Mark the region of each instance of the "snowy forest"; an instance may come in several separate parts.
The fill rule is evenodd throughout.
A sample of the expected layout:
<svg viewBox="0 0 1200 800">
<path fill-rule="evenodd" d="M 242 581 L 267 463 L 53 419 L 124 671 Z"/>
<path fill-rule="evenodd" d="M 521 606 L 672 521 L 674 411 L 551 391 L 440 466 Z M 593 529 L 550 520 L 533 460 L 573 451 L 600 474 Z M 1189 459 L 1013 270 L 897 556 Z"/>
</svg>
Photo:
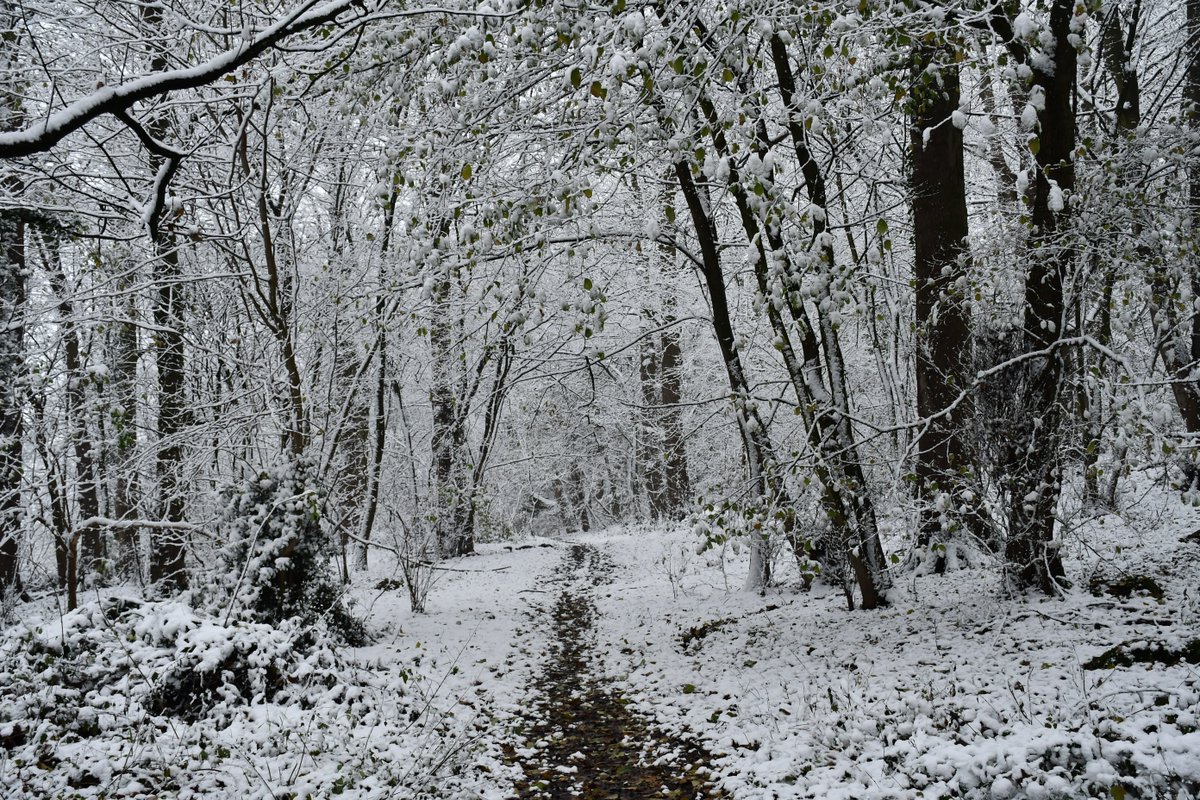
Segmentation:
<svg viewBox="0 0 1200 800">
<path fill-rule="evenodd" d="M 444 0 L 0 0 L 0 794 L 7 798 L 553 798 L 905 799 L 1198 798 L 1200 786 L 1200 0 Z"/>
</svg>

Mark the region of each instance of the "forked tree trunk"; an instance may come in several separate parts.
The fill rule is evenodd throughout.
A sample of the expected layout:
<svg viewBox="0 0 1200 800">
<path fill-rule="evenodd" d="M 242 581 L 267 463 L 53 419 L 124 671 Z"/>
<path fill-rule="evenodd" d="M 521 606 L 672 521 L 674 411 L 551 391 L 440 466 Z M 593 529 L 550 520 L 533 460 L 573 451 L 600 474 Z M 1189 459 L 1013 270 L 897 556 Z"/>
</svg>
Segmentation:
<svg viewBox="0 0 1200 800">
<path fill-rule="evenodd" d="M 873 503 L 866 481 L 850 417 L 844 363 L 837 331 L 823 303 L 817 303 L 817 334 L 802 303 L 793 292 L 785 291 L 791 316 L 800 332 L 802 366 L 790 368 L 801 405 L 812 405 L 816 412 L 806 412 L 805 419 L 818 460 L 817 471 L 823 486 L 823 506 L 836 532 L 861 594 L 864 609 L 886 604 L 886 590 L 891 586 Z M 772 60 L 786 117 L 785 123 L 810 202 L 823 213 L 813 216 L 814 234 L 823 268 L 832 272 L 836 260 L 828 230 L 828 193 L 825 177 L 811 150 L 806 129 L 799 115 L 795 78 L 783 39 L 776 33 L 770 39 Z M 780 237 L 767 226 L 767 238 L 776 254 L 785 252 Z M 765 147 L 765 131 L 760 124 L 759 147 Z M 847 589 L 847 601 L 853 606 L 853 600 Z"/>
<path fill-rule="evenodd" d="M 686 202 L 700 247 L 703 275 L 708 289 L 714 329 L 734 402 L 736 415 L 747 460 L 752 488 L 757 498 L 766 510 L 781 508 L 789 510 L 790 504 L 776 470 L 775 458 L 767 427 L 757 410 L 742 363 L 732 324 L 718 246 L 718 237 L 706 200 L 701 194 L 687 162 L 678 162 L 675 168 L 677 180 Z M 770 563 L 769 542 L 764 534 L 752 536 L 750 569 L 746 582 L 746 589 L 763 589 L 770 581 Z"/>
</svg>

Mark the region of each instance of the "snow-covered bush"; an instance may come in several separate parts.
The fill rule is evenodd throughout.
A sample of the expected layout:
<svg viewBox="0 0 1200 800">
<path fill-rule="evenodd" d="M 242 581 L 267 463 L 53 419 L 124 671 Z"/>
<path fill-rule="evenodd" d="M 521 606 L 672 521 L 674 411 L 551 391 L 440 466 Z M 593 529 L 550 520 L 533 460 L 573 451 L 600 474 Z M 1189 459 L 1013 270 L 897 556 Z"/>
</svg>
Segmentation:
<svg viewBox="0 0 1200 800">
<path fill-rule="evenodd" d="M 223 582 L 228 588 L 231 614 L 247 613 L 253 621 L 276 624 L 293 618 L 308 626 L 320 619 L 348 644 L 362 644 L 365 637 L 362 625 L 346 609 L 341 600 L 341 589 L 328 566 L 330 541 L 321 524 L 322 495 L 315 486 L 311 465 L 301 460 L 260 474 L 256 479 L 227 492 L 221 532 L 226 544 L 223 556 L 224 571 Z"/>
<path fill-rule="evenodd" d="M 81 797 L 243 798 L 248 797 L 417 796 L 460 766 L 461 730 L 451 730 L 434 715 L 425 717 L 431 700 L 411 669 L 386 670 L 360 662 L 321 626 L 307 626 L 295 617 L 274 625 L 223 616 L 181 600 L 147 601 L 107 596 L 65 614 L 31 615 L 0 633 L 0 793 L 6 800 Z"/>
</svg>

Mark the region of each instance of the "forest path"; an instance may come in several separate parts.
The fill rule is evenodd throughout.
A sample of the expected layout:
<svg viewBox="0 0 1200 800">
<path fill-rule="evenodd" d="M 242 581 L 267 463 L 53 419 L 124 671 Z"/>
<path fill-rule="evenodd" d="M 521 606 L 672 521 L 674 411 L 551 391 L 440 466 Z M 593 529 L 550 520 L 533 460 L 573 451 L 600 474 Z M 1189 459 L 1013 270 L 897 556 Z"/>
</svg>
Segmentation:
<svg viewBox="0 0 1200 800">
<path fill-rule="evenodd" d="M 708 753 L 695 742 L 662 732 L 632 710 L 627 699 L 591 672 L 595 646 L 594 622 L 598 614 L 594 589 L 609 582 L 616 565 L 604 552 L 589 544 L 572 544 L 559 566 L 543 581 L 547 592 L 553 594 L 553 604 L 534 612 L 549 629 L 548 655 L 540 675 L 534 681 L 524 729 L 526 748 L 505 747 L 507 757 L 521 768 L 525 777 L 515 785 L 519 797 L 582 800 L 638 800 L 642 798 L 718 798 L 724 796 L 708 783 Z"/>
</svg>

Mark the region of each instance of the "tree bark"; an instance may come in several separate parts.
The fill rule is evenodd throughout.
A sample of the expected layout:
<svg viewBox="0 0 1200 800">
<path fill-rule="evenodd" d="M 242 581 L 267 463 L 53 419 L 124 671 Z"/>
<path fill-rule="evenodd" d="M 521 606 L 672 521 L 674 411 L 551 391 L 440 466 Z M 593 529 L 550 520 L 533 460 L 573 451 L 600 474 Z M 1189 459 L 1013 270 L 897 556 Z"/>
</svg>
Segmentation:
<svg viewBox="0 0 1200 800">
<path fill-rule="evenodd" d="M 165 204 L 169 183 L 178 164 L 155 154 L 150 163 L 157 169 L 155 211 L 150 223 L 150 238 L 154 256 L 152 278 L 154 283 L 153 316 L 156 329 L 153 340 L 158 376 L 158 404 L 156 465 L 159 487 L 160 516 L 166 522 L 183 522 L 186 508 L 182 470 L 185 451 L 182 437 L 188 422 L 186 388 L 183 298 L 177 236 L 173 232 L 170 211 Z M 184 535 L 178 530 L 159 528 L 151 532 L 150 580 L 164 592 L 179 591 L 187 586 Z M 143 6 L 142 19 L 151 38 L 162 36 L 163 20 L 161 7 Z M 167 118 L 160 112 L 145 127 L 158 142 L 163 139 L 168 127 Z M 161 44 L 155 44 L 150 61 L 151 71 L 158 72 L 166 69 L 168 62 Z"/>
<path fill-rule="evenodd" d="M 83 366 L 80 337 L 57 242 L 52 239 L 42 242 L 41 252 L 50 275 L 51 289 L 58 301 L 59 322 L 64 352 L 66 387 L 64 412 L 67 419 L 69 437 L 74 455 L 75 498 L 81 520 L 89 520 L 100 516 L 99 487 L 94 444 L 90 437 L 86 409 L 86 388 L 89 381 Z M 79 583 L 92 575 L 106 573 L 103 531 L 99 526 L 91 526 L 71 532 L 67 555 L 68 607 L 74 609 Z"/>
<path fill-rule="evenodd" d="M 23 440 L 22 409 L 25 378 L 24 357 L 26 283 L 24 223 L 12 212 L 2 211 L 0 215 L 0 605 L 20 591 L 19 546 L 24 524 L 24 506 L 22 501 L 23 467 Z"/>
<path fill-rule="evenodd" d="M 463 416 L 466 410 L 460 407 L 460 394 L 458 390 L 461 348 L 457 346 L 455 327 L 451 318 L 450 297 L 454 283 L 447 272 L 435 278 L 429 324 L 432 371 L 430 398 L 433 414 L 432 448 L 436 522 L 436 544 L 441 557 L 454 557 L 474 552 L 474 538 L 472 532 L 462 528 L 469 517 L 466 506 L 468 500 L 460 458 L 467 444 Z"/>
<path fill-rule="evenodd" d="M 802 405 L 812 404 L 816 412 L 804 417 L 818 458 L 818 476 L 823 484 L 825 511 L 837 532 L 848 564 L 855 565 L 852 576 L 859 584 L 864 609 L 884 604 L 890 583 L 873 503 L 868 490 L 849 413 L 845 370 L 838 334 L 823 304 L 817 304 L 817 326 L 820 332 L 819 340 L 803 305 L 793 292 L 784 290 L 790 312 L 801 334 L 802 368 L 792 376 Z M 807 132 L 798 114 L 795 78 L 783 39 L 776 33 L 770 39 L 771 56 L 786 117 L 785 123 L 810 202 L 823 213 L 814 216 L 814 238 L 824 269 L 833 270 L 836 258 L 828 232 L 828 193 L 825 177 L 810 148 Z M 783 252 L 782 240 L 768 228 L 767 236 L 774 251 Z M 760 125 L 759 142 L 765 142 L 765 132 Z M 826 387 L 820 376 L 823 371 L 829 383 Z"/>
<path fill-rule="evenodd" d="M 139 357 L 135 302 L 132 297 L 122 296 L 117 305 L 118 319 L 114 322 L 110 347 L 110 386 L 114 403 L 111 418 L 114 451 L 112 461 L 116 471 L 113 495 L 113 517 L 121 521 L 137 517 L 137 477 L 135 471 L 137 444 L 137 373 Z M 113 566 L 118 577 L 140 581 L 142 571 L 138 527 L 120 527 L 115 532 L 117 551 Z M 129 292 L 133 282 L 122 275 L 117 284 L 121 293 Z"/>
<path fill-rule="evenodd" d="M 24 477 L 22 412 L 25 378 L 25 310 L 26 298 L 25 225 L 17 212 L 0 210 L 0 607 L 20 591 L 19 547 L 24 524 L 22 489 Z M 0 65 L 12 76 L 18 74 L 17 45 L 21 20 L 18 9 L 6 0 L 0 6 Z M 10 76 L 7 83 L 0 86 L 0 132 L 18 130 L 23 123 L 22 87 Z M 0 165 L 0 180 L 9 192 L 16 194 L 21 187 L 19 180 Z"/>
<path fill-rule="evenodd" d="M 733 398 L 754 494 L 767 510 L 790 507 L 790 503 L 775 471 L 776 462 L 767 427 L 758 413 L 742 363 L 732 324 L 718 247 L 716 229 L 704 198 L 700 193 L 687 162 L 681 161 L 675 165 L 676 176 L 685 199 L 700 247 L 703 275 L 708 291 L 714 329 Z M 769 543 L 764 535 L 754 535 L 751 540 L 751 562 L 746 584 L 746 589 L 761 589 L 768 585 L 770 578 Z"/>
<path fill-rule="evenodd" d="M 952 120 L 960 105 L 960 76 L 953 45 L 920 44 L 913 49 L 913 71 L 910 186 L 913 212 L 916 333 L 915 373 L 917 418 L 922 421 L 916 445 L 916 493 L 921 509 L 917 543 L 924 550 L 965 528 L 978 537 L 984 534 L 983 521 L 975 510 L 974 498 L 966 499 L 975 465 L 964 435 L 972 410 L 969 402 L 954 403 L 972 378 L 972 336 L 967 293 L 970 258 L 966 240 L 969 232 L 964 171 L 963 131 Z M 947 558 L 943 549 L 934 559 L 935 572 L 944 572 Z M 949 511 L 939 508 L 938 497 L 947 497 Z"/>
<path fill-rule="evenodd" d="M 1064 355 L 1053 347 L 1062 336 L 1065 322 L 1064 280 L 1075 253 L 1062 237 L 1070 235 L 1067 199 L 1075 184 L 1074 155 L 1076 128 L 1072 101 L 1078 57 L 1070 39 L 1075 0 L 1054 0 L 1050 10 L 1050 32 L 1055 41 L 1052 61 L 1048 67 L 1033 60 L 1034 86 L 1042 91 L 1045 105 L 1038 112 L 1037 172 L 1033 206 L 1030 264 L 1025 283 L 1023 336 L 1026 352 L 1051 351 L 1023 363 L 1021 402 L 1030 415 L 1014 433 L 1008 480 L 1008 536 L 1005 552 L 1009 579 L 1016 588 L 1037 588 L 1048 594 L 1056 594 L 1065 571 L 1054 535 L 1056 513 L 1061 490 L 1061 460 L 1064 414 L 1063 403 Z"/>
</svg>

